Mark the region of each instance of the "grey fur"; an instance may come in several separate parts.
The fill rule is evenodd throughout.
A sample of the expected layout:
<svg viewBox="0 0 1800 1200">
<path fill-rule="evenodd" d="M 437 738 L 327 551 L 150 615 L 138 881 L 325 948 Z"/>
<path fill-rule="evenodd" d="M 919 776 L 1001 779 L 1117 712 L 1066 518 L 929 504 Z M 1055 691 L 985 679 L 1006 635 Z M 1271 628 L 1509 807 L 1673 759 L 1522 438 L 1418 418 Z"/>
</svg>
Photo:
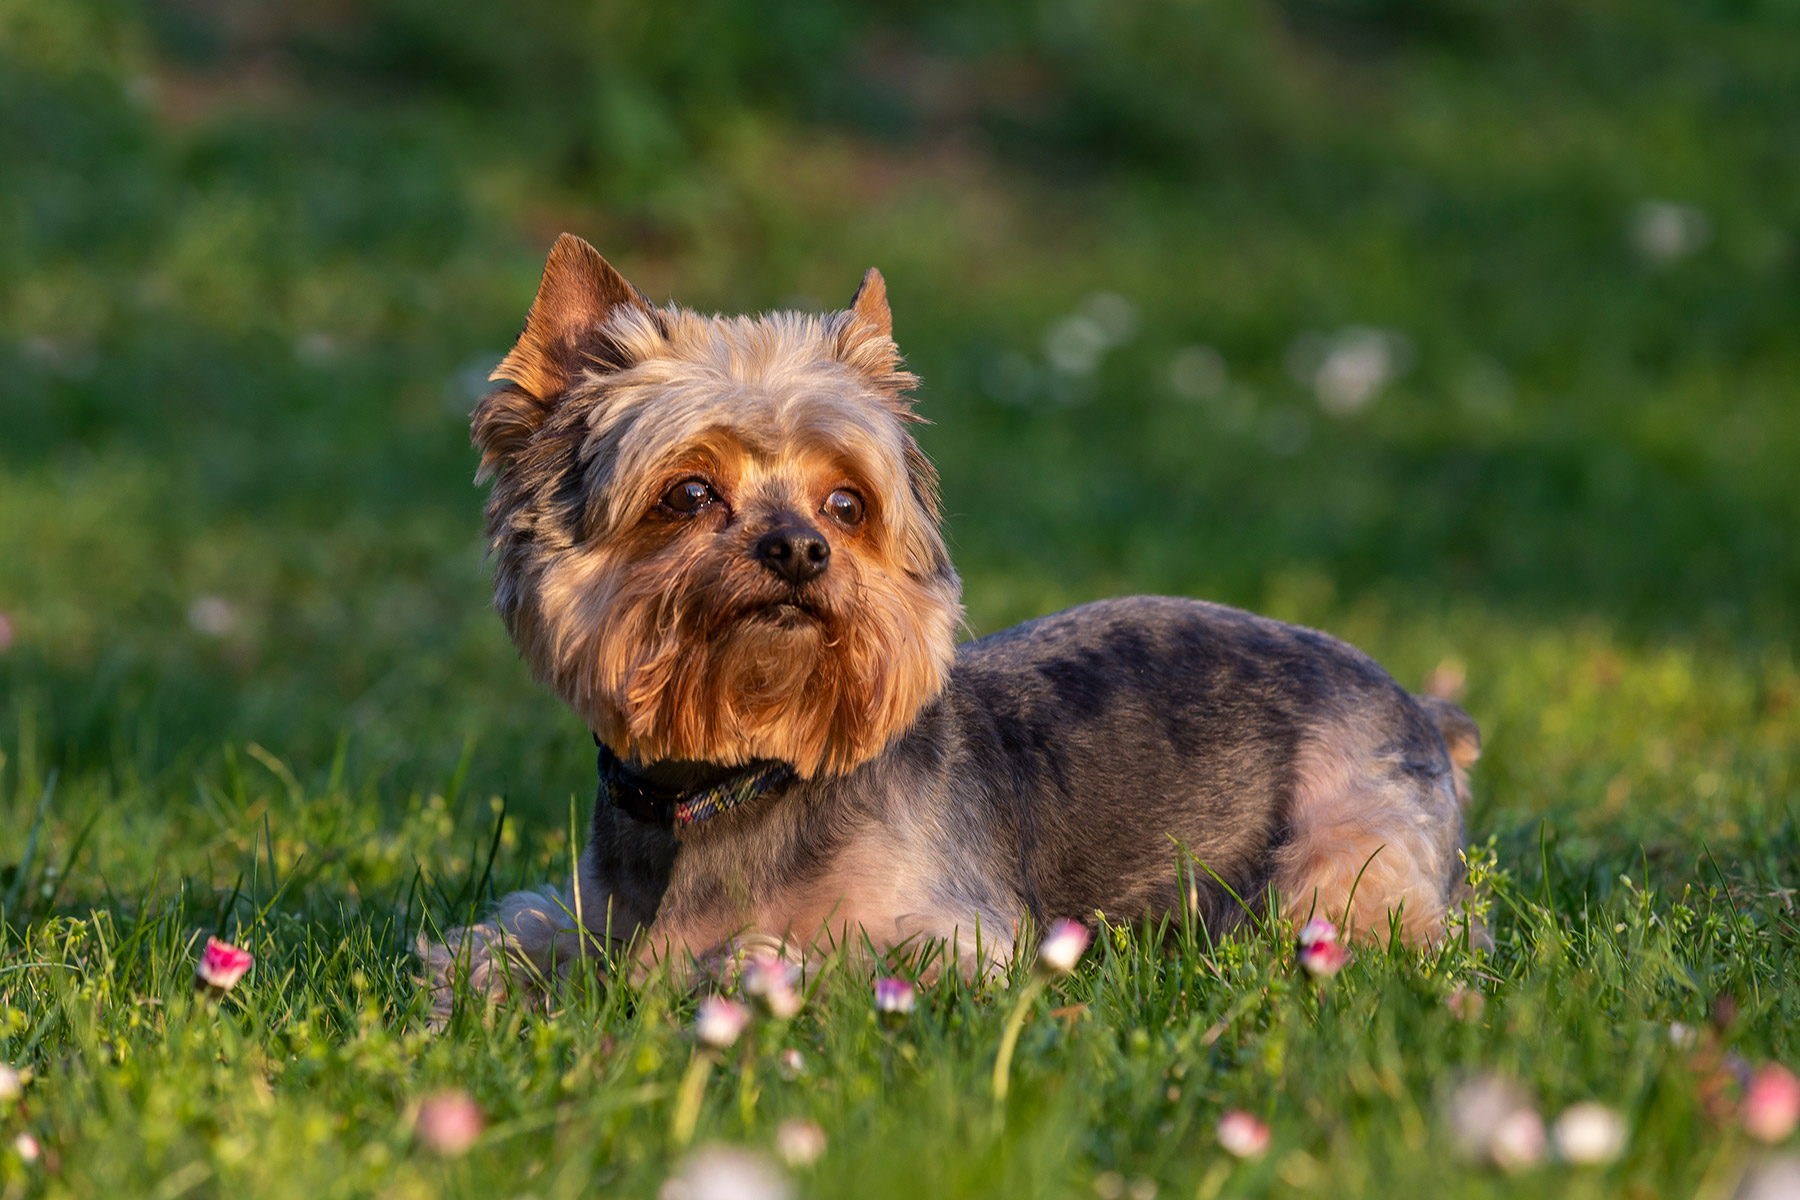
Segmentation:
<svg viewBox="0 0 1800 1200">
<path fill-rule="evenodd" d="M 618 752 L 662 759 L 640 767 L 661 785 L 703 782 L 717 767 L 667 760 L 694 753 L 731 763 L 780 756 L 808 780 L 673 834 L 599 804 L 572 890 L 512 893 L 488 921 L 421 949 L 443 1017 L 458 973 L 491 995 L 519 975 L 538 993 L 603 937 L 677 963 L 752 934 L 808 948 L 864 933 L 880 952 L 917 938 L 946 938 L 963 968 L 980 971 L 1014 953 L 1024 919 L 1133 922 L 1187 910 L 1216 934 L 1260 910 L 1273 890 L 1289 917 L 1320 907 L 1379 937 L 1397 913 L 1402 937 L 1418 943 L 1442 936 L 1457 889 L 1467 770 L 1479 751 L 1479 732 L 1454 704 L 1411 696 L 1364 654 L 1329 636 L 1217 605 L 1169 598 L 1112 599 L 1043 618 L 962 646 L 944 677 L 961 591 L 937 527 L 936 474 L 905 427 L 915 420 L 879 274 L 870 274 L 850 313 L 707 319 L 678 308 L 650 309 L 586 242 L 565 234 L 552 253 L 528 325 L 472 423 L 495 486 L 488 505 L 499 608 L 531 666 Z M 866 552 L 846 530 L 841 550 L 880 584 L 828 605 L 823 646 L 869 629 L 895 635 L 875 647 L 912 670 L 884 674 L 844 649 L 871 691 L 812 692 L 832 675 L 795 676 L 780 697 L 817 732 L 833 717 L 869 713 L 860 740 L 763 742 L 782 722 L 739 722 L 728 702 L 756 676 L 724 677 L 703 657 L 680 690 L 633 664 L 644 640 L 667 662 L 715 649 L 719 632 L 635 600 L 623 620 L 596 583 L 602 565 L 620 579 L 668 580 L 669 557 L 632 558 L 608 541 L 661 518 L 633 515 L 673 481 L 659 476 L 701 434 L 727 434 L 756 466 L 740 520 L 717 531 L 659 535 L 727 567 L 782 513 L 812 511 L 821 498 L 772 465 L 808 462 L 819 430 L 840 437 L 886 510 Z M 754 571 L 728 586 L 684 576 L 699 612 L 724 614 L 769 580 Z M 671 698 L 705 735 L 671 739 L 660 703 Z M 865 577 L 833 570 L 795 590 Z M 640 674 L 652 699 L 625 700 Z"/>
<path fill-rule="evenodd" d="M 756 916 L 833 867 L 854 843 L 880 848 L 866 879 L 847 879 L 849 887 L 880 888 L 893 877 L 907 878 L 919 919 L 872 932 L 879 949 L 917 935 L 957 938 L 958 953 L 972 968 L 975 926 L 1002 959 L 1021 918 L 1134 921 L 1189 909 L 1213 932 L 1223 931 L 1262 906 L 1292 836 L 1297 774 L 1309 746 L 1351 757 L 1380 804 L 1409 806 L 1407 820 L 1429 832 L 1443 903 L 1453 895 L 1462 829 L 1451 758 L 1441 728 L 1466 737 L 1474 726 L 1455 705 L 1411 696 L 1361 651 L 1327 635 L 1207 602 L 1140 596 L 1099 602 L 1029 622 L 961 646 L 946 692 L 884 753 L 845 776 L 802 783 L 674 835 L 638 823 L 604 803 L 597 806 L 582 873 L 585 924 L 619 938 L 671 929 L 755 933 Z M 556 969 L 554 945 L 508 926 L 504 910 L 495 924 L 472 930 L 478 950 L 506 945 L 516 959 L 548 974 Z M 1178 844 L 1206 867 L 1183 869 Z"/>
</svg>

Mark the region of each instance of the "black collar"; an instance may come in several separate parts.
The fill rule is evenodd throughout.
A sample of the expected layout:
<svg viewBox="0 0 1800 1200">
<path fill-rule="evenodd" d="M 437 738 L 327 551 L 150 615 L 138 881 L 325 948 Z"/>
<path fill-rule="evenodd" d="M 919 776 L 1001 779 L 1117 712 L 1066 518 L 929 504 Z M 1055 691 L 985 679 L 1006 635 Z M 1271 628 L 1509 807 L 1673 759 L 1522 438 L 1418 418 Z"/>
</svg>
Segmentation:
<svg viewBox="0 0 1800 1200">
<path fill-rule="evenodd" d="M 596 737 L 600 792 L 612 805 L 640 822 L 675 828 L 692 826 L 744 803 L 780 791 L 796 777 L 792 767 L 777 761 L 758 761 L 737 769 L 718 782 L 690 789 L 665 788 L 656 784 L 633 770 Z"/>
</svg>

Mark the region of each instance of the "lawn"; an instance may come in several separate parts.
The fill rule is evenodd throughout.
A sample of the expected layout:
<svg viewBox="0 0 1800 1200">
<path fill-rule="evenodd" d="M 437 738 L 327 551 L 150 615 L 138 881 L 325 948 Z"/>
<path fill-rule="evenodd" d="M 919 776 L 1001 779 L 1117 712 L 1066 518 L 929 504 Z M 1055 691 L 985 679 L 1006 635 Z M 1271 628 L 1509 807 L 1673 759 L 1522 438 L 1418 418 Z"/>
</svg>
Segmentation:
<svg viewBox="0 0 1800 1200">
<path fill-rule="evenodd" d="M 1777 0 L 1171 0 L 870 6 L 706 0 L 683 6 L 235 0 L 0 0 L 0 1057 L 23 1081 L 0 1089 L 0 1188 L 6 1196 L 712 1196 L 702 1175 L 725 1146 L 770 1158 L 782 1121 L 816 1121 L 827 1144 L 812 1164 L 768 1167 L 813 1197 L 1732 1196 L 1745 1172 L 1800 1151 L 1791 1131 L 1772 1149 L 1744 1128 L 1747 1073 L 1800 1058 L 1800 486 L 1800 18 Z M 723 311 L 844 305 L 868 265 L 882 268 L 919 392 L 974 633 L 1104 595 L 1162 591 L 1218 599 L 1326 629 L 1367 648 L 1407 685 L 1455 692 L 1485 731 L 1469 834 L 1495 949 L 1363 950 L 1331 979 L 1299 967 L 1290 930 L 1257 927 L 1216 945 L 1196 931 L 1111 930 L 1066 980 L 931 983 L 903 1022 L 878 1018 L 867 973 L 819 963 L 793 1020 L 760 1019 L 700 1073 L 693 994 L 659 983 L 573 988 L 550 1015 L 507 1009 L 428 1033 L 410 944 L 513 886 L 567 871 L 593 790 L 592 744 L 577 720 L 532 684 L 489 607 L 466 415 L 521 321 L 546 249 L 562 229 L 586 235 L 651 296 Z M 1613 1162 L 1495 1165 L 1460 1147 L 1458 1115 L 1484 1080 L 1550 1119 L 1589 1100 L 1623 1116 L 1627 1139 Z M 249 948 L 256 966 L 222 998 L 195 993 L 194 964 L 211 934 Z M 432 1148 L 432 1098 L 466 1093 L 483 1127 L 465 1154 Z M 1220 1147 L 1220 1116 L 1237 1108 L 1270 1126 L 1267 1151 L 1241 1159 Z M 1022 998 L 1024 1020 L 1003 1106 L 990 1082 L 1004 1028 Z M 705 1083 L 691 1141 L 680 1130 L 684 1080 Z"/>
</svg>

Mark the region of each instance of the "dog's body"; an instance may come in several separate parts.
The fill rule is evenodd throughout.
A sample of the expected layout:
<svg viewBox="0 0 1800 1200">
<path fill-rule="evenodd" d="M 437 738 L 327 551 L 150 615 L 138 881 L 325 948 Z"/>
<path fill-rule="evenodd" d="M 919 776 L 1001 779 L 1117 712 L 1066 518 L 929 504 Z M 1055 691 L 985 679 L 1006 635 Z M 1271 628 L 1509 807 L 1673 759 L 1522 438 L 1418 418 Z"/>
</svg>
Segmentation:
<svg viewBox="0 0 1800 1200">
<path fill-rule="evenodd" d="M 585 716 L 603 745 L 603 785 L 575 889 L 509 895 L 491 920 L 424 951 L 445 1013 L 456 973 L 495 995 L 512 979 L 536 987 L 576 960 L 583 937 L 635 942 L 642 956 L 680 964 L 749 935 L 801 952 L 827 944 L 888 948 L 942 939 L 968 972 L 1010 957 L 1024 918 L 1129 921 L 1187 911 L 1216 933 L 1276 898 L 1285 915 L 1329 914 L 1361 934 L 1427 942 L 1443 934 L 1460 878 L 1461 810 L 1479 735 L 1460 708 L 1407 693 L 1360 651 L 1315 632 L 1203 602 L 1145 597 L 1089 604 L 951 649 L 959 589 L 936 530 L 935 479 L 910 438 L 880 278 L 872 273 L 850 311 L 827 318 L 711 319 L 650 307 L 584 243 L 565 237 L 553 254 L 524 336 L 496 377 L 513 380 L 476 410 L 476 438 L 500 480 L 490 507 L 500 607 L 535 669 Z M 746 796 L 748 783 L 769 791 L 691 824 L 647 819 L 619 795 Z"/>
</svg>

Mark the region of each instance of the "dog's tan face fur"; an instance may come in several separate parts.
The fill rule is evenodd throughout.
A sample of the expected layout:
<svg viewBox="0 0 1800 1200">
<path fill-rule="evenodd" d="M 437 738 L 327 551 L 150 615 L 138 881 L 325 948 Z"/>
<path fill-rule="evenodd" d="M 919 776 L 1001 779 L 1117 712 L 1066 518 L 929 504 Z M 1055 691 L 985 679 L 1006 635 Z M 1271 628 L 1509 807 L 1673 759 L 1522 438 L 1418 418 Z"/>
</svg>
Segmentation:
<svg viewBox="0 0 1800 1200">
<path fill-rule="evenodd" d="M 849 310 L 820 317 L 788 313 L 726 319 L 650 305 L 583 240 L 565 235 L 555 246 L 520 340 L 493 375 L 506 384 L 482 400 L 473 422 L 484 473 L 497 477 L 488 509 L 499 609 L 534 672 L 568 702 L 618 755 L 642 763 L 685 759 L 728 766 L 768 758 L 789 763 L 804 777 L 845 772 L 879 753 L 945 685 L 961 591 L 939 533 L 935 474 L 902 423 L 916 419 L 904 394 L 916 381 L 900 367 L 881 277 L 871 271 Z M 824 540 L 825 570 L 793 583 L 758 558 L 777 529 L 807 529 Z"/>
</svg>

